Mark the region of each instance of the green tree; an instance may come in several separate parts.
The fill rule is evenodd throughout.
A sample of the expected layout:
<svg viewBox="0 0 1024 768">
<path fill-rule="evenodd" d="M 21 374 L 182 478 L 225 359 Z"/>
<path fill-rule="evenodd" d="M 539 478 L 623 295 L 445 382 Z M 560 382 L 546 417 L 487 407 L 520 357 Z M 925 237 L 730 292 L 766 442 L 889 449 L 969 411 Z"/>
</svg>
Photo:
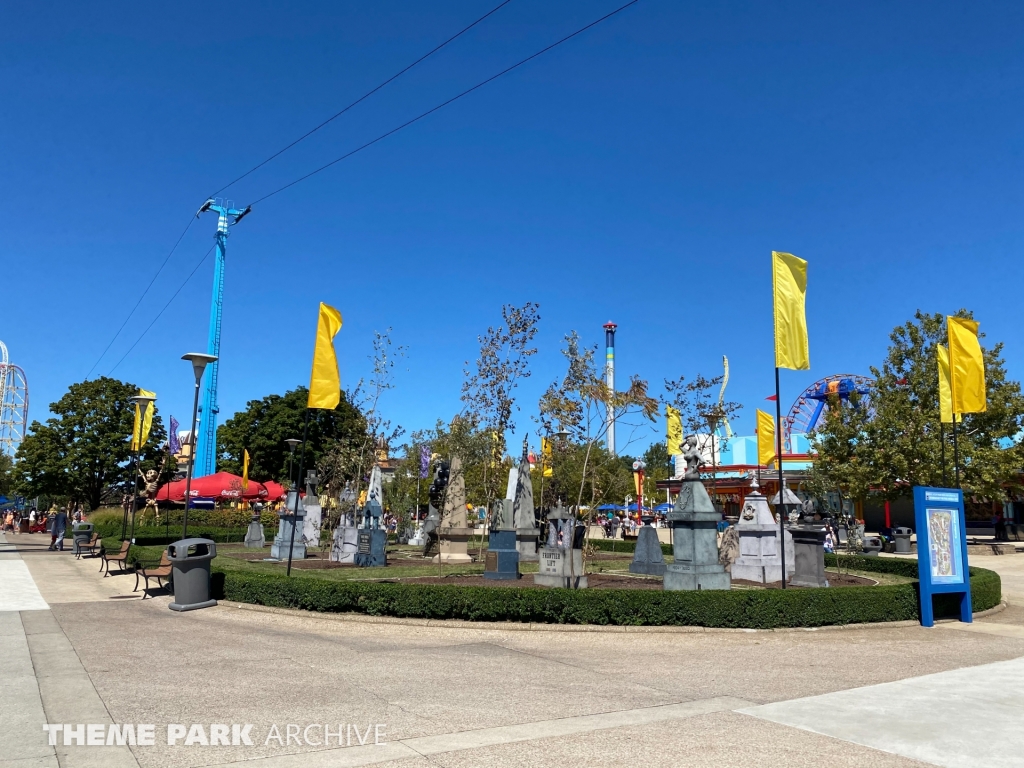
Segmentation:
<svg viewBox="0 0 1024 768">
<path fill-rule="evenodd" d="M 17 482 L 14 463 L 12 458 L 6 454 L 0 453 L 0 495 L 4 496 L 8 496 L 14 492 Z"/>
<path fill-rule="evenodd" d="M 307 388 L 301 386 L 282 395 L 274 394 L 248 402 L 245 410 L 237 413 L 218 427 L 218 469 L 241 475 L 243 451 L 248 450 L 250 458 L 249 477 L 258 481 L 274 479 L 287 485 L 288 477 L 289 451 L 285 439 L 302 439 L 308 392 Z M 325 453 L 337 441 L 347 441 L 358 445 L 366 438 L 366 421 L 342 391 L 340 403 L 335 410 L 311 409 L 305 460 L 306 467 L 316 467 Z M 299 459 L 296 455 L 294 471 L 297 472 Z"/>
<path fill-rule="evenodd" d="M 134 410 L 128 399 L 139 392 L 137 386 L 107 377 L 102 377 L 72 385 L 60 400 L 50 405 L 50 411 L 55 415 L 44 423 L 33 422 L 17 453 L 16 470 L 19 490 L 29 496 L 44 495 L 65 497 L 74 502 L 84 502 L 94 509 L 106 502 L 117 501 L 129 486 L 130 438 L 134 422 Z M 155 407 L 151 431 L 140 458 L 141 471 L 160 466 L 166 431 Z"/>
<path fill-rule="evenodd" d="M 946 342 L 946 323 L 944 315 L 916 312 L 914 318 L 893 330 L 889 349 L 880 367 L 870 369 L 875 379 L 866 410 L 832 401 L 826 422 L 812 436 L 816 458 L 816 482 L 822 487 L 830 483 L 856 498 L 863 498 L 869 488 L 887 500 L 910 495 L 914 486 L 954 484 L 951 424 L 940 430 L 936 344 Z M 974 495 L 1000 500 L 1008 488 L 1019 489 L 1023 450 L 1016 438 L 1024 421 L 1024 400 L 1019 383 L 1007 378 L 1000 342 L 983 349 L 986 371 L 987 411 L 976 414 L 965 414 L 957 432 L 962 486 Z M 969 312 L 961 309 L 956 316 L 971 317 Z M 946 466 L 941 462 L 944 446 Z"/>
</svg>

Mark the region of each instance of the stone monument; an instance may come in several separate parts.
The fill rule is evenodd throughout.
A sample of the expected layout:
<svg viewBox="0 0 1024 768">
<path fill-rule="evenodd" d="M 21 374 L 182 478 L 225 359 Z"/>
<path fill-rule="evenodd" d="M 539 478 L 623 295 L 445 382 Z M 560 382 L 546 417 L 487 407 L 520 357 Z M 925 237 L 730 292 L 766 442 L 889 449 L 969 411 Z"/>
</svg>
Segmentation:
<svg viewBox="0 0 1024 768">
<path fill-rule="evenodd" d="M 372 468 L 364 506 L 360 512 L 361 517 L 357 534 L 354 564 L 360 567 L 382 567 L 387 565 L 386 556 L 387 532 L 382 526 L 381 520 L 383 515 L 381 474 L 379 466 L 375 464 Z"/>
<path fill-rule="evenodd" d="M 731 577 L 720 563 L 717 539 L 717 526 L 723 517 L 714 507 L 700 478 L 699 471 L 701 456 L 695 435 L 688 435 L 685 440 L 684 456 L 687 467 L 674 507 L 666 516 L 673 529 L 673 542 L 674 562 L 666 567 L 663 586 L 665 590 L 727 590 L 731 588 Z"/>
<path fill-rule="evenodd" d="M 548 514 L 548 536 L 546 544 L 539 549 L 539 569 L 533 580 L 536 585 L 548 587 L 588 588 L 588 579 L 584 572 L 582 556 L 582 547 L 585 529 L 562 505 L 560 500 L 557 507 Z"/>
<path fill-rule="evenodd" d="M 782 560 L 779 542 L 779 526 L 769 507 L 766 497 L 761 493 L 755 479 L 752 492 L 746 496 L 739 518 L 735 526 L 739 539 L 738 556 L 731 568 L 732 578 L 767 584 L 782 581 Z M 791 574 L 793 566 L 793 538 L 787 531 L 785 541 L 785 558 L 787 565 L 787 580 Z"/>
<path fill-rule="evenodd" d="M 540 532 L 536 519 L 530 470 L 528 442 L 524 437 L 522 457 L 515 474 L 515 483 L 513 488 L 511 473 L 510 477 L 509 488 L 511 495 L 506 496 L 512 500 L 512 512 L 516 535 L 516 545 L 521 561 L 538 561 L 537 549 Z"/>
<path fill-rule="evenodd" d="M 643 524 L 639 531 L 633 560 L 628 568 L 631 573 L 661 576 L 665 573 L 666 564 L 657 531 L 651 524 L 652 518 L 645 514 L 642 518 Z"/>
<path fill-rule="evenodd" d="M 347 485 L 345 489 L 339 496 L 339 507 L 341 511 L 338 525 L 333 531 L 330 561 L 354 565 L 358 541 L 358 529 L 355 518 L 355 512 L 349 506 L 355 499 L 354 491 Z"/>
<path fill-rule="evenodd" d="M 305 513 L 302 531 L 304 541 L 307 547 L 318 547 L 320 543 L 322 520 L 322 510 L 318 493 L 319 478 L 315 470 L 309 470 L 306 476 L 306 494 L 302 505 Z"/>
<path fill-rule="evenodd" d="M 468 527 L 465 487 L 465 482 L 459 456 L 453 456 L 450 466 L 450 472 L 437 531 L 439 543 L 439 551 L 433 560 L 448 563 L 469 563 L 472 559 L 468 553 L 468 543 L 473 535 L 473 529 Z"/>
<path fill-rule="evenodd" d="M 440 509 L 444 502 L 444 497 L 450 477 L 450 467 L 446 461 L 440 460 L 435 467 L 433 480 L 428 489 L 428 513 L 422 525 L 423 547 L 422 556 L 427 557 L 437 548 L 439 541 L 437 532 L 441 521 Z"/>
<path fill-rule="evenodd" d="M 298 488 L 292 487 L 286 495 L 285 508 L 279 516 L 279 528 L 271 547 L 271 560 L 288 560 L 290 551 L 292 560 L 303 560 L 306 556 L 306 547 L 303 533 L 305 510 L 299 499 Z M 293 525 L 295 529 L 293 536 Z"/>
<path fill-rule="evenodd" d="M 264 549 L 266 542 L 264 529 L 261 520 L 262 503 L 255 503 L 254 510 L 247 531 L 244 541 L 244 546 L 248 548 Z"/>
<path fill-rule="evenodd" d="M 494 511 L 489 525 L 488 548 L 485 557 L 484 577 L 490 579 L 507 580 L 521 578 L 519 571 L 519 553 L 516 547 L 516 532 L 512 510 L 512 501 L 506 498 L 494 501 Z"/>
</svg>

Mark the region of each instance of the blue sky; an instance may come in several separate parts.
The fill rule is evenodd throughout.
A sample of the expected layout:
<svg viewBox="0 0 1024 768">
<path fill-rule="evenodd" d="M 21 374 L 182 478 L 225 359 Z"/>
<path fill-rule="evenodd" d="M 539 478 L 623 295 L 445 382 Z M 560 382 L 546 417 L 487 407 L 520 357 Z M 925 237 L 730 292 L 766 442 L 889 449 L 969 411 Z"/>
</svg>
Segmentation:
<svg viewBox="0 0 1024 768">
<path fill-rule="evenodd" d="M 642 0 L 622 14 L 372 148 L 257 206 L 229 239 L 220 393 L 223 420 L 250 400 L 307 382 L 319 300 L 339 307 L 346 321 L 337 343 L 345 385 L 367 374 L 372 332 L 387 328 L 410 351 L 383 406 L 390 419 L 413 430 L 456 412 L 464 362 L 475 358 L 477 334 L 498 320 L 502 303 L 540 302 L 542 319 L 533 377 L 519 390 L 524 427 L 543 387 L 561 373 L 560 339 L 573 328 L 597 344 L 606 319 L 618 322 L 618 376 L 637 373 L 658 386 L 664 377 L 719 372 L 723 353 L 731 362 L 730 397 L 747 405 L 733 428 L 750 434 L 754 410 L 773 389 L 769 251 L 786 250 L 810 261 L 808 305 L 812 371 L 782 374 L 784 405 L 815 379 L 836 372 L 863 373 L 883 355 L 889 331 L 919 309 L 942 312 L 971 307 L 991 340 L 1004 340 L 1010 374 L 1021 378 L 1022 118 L 1024 114 L 1024 6 L 1019 3 L 688 3 Z M 250 3 L 234 8 L 204 4 L 6 4 L 0 14 L 0 242 L 6 298 L 0 336 L 29 377 L 33 419 L 90 370 L 191 216 L 210 193 L 368 90 L 495 5 L 496 0 L 413 3 Z M 408 119 L 609 11 L 620 3 L 514 0 L 480 26 L 227 193 L 240 206 Z M 156 390 L 161 411 L 188 420 L 192 374 L 180 354 L 205 349 L 212 260 L 203 265 L 136 349 L 118 362 L 213 242 L 214 216 L 195 221 L 139 310 L 95 370 Z M 662 432 L 660 423 L 636 448 Z"/>
</svg>

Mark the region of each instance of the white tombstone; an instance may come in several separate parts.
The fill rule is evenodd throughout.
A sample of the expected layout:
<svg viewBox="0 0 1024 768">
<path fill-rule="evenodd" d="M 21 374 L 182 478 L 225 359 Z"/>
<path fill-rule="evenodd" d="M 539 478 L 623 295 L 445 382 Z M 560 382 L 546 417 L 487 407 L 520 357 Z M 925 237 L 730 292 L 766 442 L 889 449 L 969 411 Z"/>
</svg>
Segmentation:
<svg viewBox="0 0 1024 768">
<path fill-rule="evenodd" d="M 755 480 L 753 493 L 747 494 L 736 525 L 739 539 L 739 555 L 731 567 L 732 578 L 746 580 L 764 584 L 782 581 L 782 555 L 779 543 L 779 525 L 769 506 L 766 497 L 760 493 Z M 793 569 L 794 557 L 792 537 L 788 530 L 785 534 L 785 555 L 787 580 Z"/>
</svg>

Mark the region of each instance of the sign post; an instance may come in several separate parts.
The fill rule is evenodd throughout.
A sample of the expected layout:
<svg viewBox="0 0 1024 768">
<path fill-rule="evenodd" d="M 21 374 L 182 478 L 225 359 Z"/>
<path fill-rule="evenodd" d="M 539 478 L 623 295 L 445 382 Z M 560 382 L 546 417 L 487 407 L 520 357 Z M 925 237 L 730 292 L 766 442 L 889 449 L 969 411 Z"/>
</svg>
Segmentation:
<svg viewBox="0 0 1024 768">
<path fill-rule="evenodd" d="M 914 487 L 915 516 L 917 539 L 921 610 L 921 625 L 927 627 L 934 627 L 933 594 L 960 594 L 960 621 L 968 623 L 972 622 L 972 608 L 965 533 L 965 517 L 962 491 L 958 489 Z"/>
</svg>

